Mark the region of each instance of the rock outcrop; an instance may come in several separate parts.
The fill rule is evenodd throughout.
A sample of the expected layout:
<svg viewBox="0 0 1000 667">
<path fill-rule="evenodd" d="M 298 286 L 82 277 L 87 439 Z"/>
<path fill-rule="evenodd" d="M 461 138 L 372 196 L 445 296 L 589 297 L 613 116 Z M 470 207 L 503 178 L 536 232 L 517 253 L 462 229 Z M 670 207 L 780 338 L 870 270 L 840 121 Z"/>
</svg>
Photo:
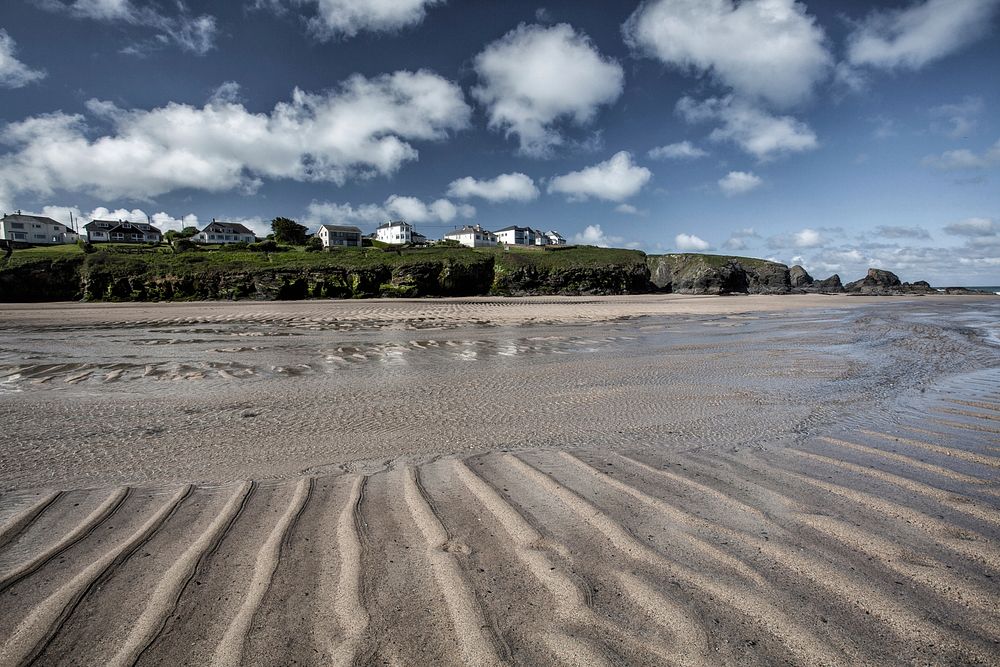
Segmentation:
<svg viewBox="0 0 1000 667">
<path fill-rule="evenodd" d="M 823 293 L 833 293 L 842 292 L 844 289 L 839 274 L 835 274 L 826 279 L 813 282 L 812 286 L 813 290 Z"/>
<path fill-rule="evenodd" d="M 794 265 L 789 270 L 790 284 L 792 288 L 803 288 L 812 286 L 814 281 L 808 272 L 800 265 Z"/>
<path fill-rule="evenodd" d="M 791 291 L 788 267 L 779 263 L 750 258 L 692 254 L 673 254 L 647 257 L 651 283 L 660 291 L 687 294 L 723 294 L 738 293 L 761 294 L 785 294 Z"/>
</svg>

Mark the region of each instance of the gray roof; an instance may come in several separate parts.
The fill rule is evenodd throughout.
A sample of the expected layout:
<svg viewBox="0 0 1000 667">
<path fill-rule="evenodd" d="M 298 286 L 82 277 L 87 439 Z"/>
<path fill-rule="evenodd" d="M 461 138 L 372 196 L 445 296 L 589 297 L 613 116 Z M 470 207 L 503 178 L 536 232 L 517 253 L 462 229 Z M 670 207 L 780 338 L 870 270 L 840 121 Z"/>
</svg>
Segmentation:
<svg viewBox="0 0 1000 667">
<path fill-rule="evenodd" d="M 508 231 L 529 231 L 534 232 L 531 228 L 516 226 L 511 226 L 498 230 L 492 233 L 498 233 Z"/>
<path fill-rule="evenodd" d="M 133 228 L 145 233 L 154 233 L 162 235 L 161 230 L 146 222 L 135 222 L 116 220 L 99 220 L 95 219 L 83 226 L 88 232 L 95 228 L 107 229 L 110 232 L 126 224 Z M 103 224 L 107 227 L 102 227 Z"/>
<path fill-rule="evenodd" d="M 3 216 L 3 220 L 7 220 L 17 222 L 26 222 L 33 221 L 47 224 L 60 226 L 72 231 L 69 227 L 48 217 L 16 213 L 14 214 L 8 214 Z"/>
<path fill-rule="evenodd" d="M 210 224 L 200 231 L 205 232 L 214 226 L 220 226 L 224 228 L 223 233 L 254 235 L 254 232 L 243 225 L 239 223 L 232 223 L 213 220 Z"/>
<path fill-rule="evenodd" d="M 446 237 L 454 235 L 459 235 L 469 233 L 473 233 L 494 234 L 484 228 L 466 225 L 460 229 L 456 229 L 446 233 L 444 236 Z"/>
<path fill-rule="evenodd" d="M 319 227 L 317 233 L 322 230 L 325 229 L 329 231 L 339 231 L 346 232 L 361 233 L 361 229 L 355 226 L 337 225 L 324 224 Z"/>
</svg>

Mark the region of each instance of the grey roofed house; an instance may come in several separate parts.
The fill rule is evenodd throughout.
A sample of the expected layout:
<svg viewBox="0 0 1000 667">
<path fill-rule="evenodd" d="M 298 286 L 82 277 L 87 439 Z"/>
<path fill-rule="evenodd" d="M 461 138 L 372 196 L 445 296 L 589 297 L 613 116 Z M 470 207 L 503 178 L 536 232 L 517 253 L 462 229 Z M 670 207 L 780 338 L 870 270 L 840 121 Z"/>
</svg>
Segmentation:
<svg viewBox="0 0 1000 667">
<path fill-rule="evenodd" d="M 159 229 L 147 223 L 138 223 L 119 220 L 93 220 L 84 226 L 88 237 L 88 241 L 92 243 L 108 242 L 125 243 L 158 243 L 162 241 L 162 234 Z"/>
<path fill-rule="evenodd" d="M 19 211 L 13 214 L 4 215 L 0 221 L 0 239 L 11 241 L 41 245 L 75 243 L 79 237 L 77 233 L 67 226 L 48 217 L 23 214 Z"/>
<path fill-rule="evenodd" d="M 322 224 L 315 235 L 321 240 L 324 247 L 346 246 L 351 247 L 360 247 L 362 244 L 362 233 L 361 229 L 355 226 Z"/>
<path fill-rule="evenodd" d="M 256 239 L 255 233 L 241 223 L 221 222 L 214 219 L 206 227 L 192 237 L 193 241 L 198 243 L 215 244 L 248 243 L 253 243 Z"/>
</svg>

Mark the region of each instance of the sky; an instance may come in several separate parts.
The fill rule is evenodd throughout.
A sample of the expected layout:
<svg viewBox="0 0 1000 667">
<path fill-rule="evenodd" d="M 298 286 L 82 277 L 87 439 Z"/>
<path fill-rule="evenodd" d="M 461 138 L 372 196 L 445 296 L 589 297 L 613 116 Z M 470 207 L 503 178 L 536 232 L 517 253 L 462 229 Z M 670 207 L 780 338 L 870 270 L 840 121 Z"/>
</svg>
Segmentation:
<svg viewBox="0 0 1000 667">
<path fill-rule="evenodd" d="M 322 223 L 353 224 L 368 232 L 387 219 L 406 219 L 431 239 L 468 223 L 496 230 L 514 224 L 560 232 L 572 242 L 640 249 L 650 253 L 693 251 L 760 257 L 803 266 L 818 279 L 837 272 L 847 282 L 874 266 L 938 285 L 1000 285 L 1000 0 L 894 0 L 887 2 L 752 0 L 543 1 L 409 0 L 3 0 L 0 10 L 0 212 L 19 210 L 84 222 L 95 218 L 150 219 L 164 230 L 221 220 L 240 221 L 264 235 L 273 217 L 290 217 L 314 229 Z"/>
</svg>

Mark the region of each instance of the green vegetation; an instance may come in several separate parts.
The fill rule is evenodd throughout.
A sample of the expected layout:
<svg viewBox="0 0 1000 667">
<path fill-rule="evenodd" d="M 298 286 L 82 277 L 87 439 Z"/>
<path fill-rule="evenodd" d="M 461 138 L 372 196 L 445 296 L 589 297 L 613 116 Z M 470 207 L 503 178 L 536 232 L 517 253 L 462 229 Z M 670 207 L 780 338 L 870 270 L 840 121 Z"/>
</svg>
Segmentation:
<svg viewBox="0 0 1000 667">
<path fill-rule="evenodd" d="M 283 243 L 291 245 L 305 245 L 307 241 L 307 227 L 287 218 L 281 217 L 277 217 L 272 220 L 271 226 L 274 240 L 279 243 Z"/>
</svg>

